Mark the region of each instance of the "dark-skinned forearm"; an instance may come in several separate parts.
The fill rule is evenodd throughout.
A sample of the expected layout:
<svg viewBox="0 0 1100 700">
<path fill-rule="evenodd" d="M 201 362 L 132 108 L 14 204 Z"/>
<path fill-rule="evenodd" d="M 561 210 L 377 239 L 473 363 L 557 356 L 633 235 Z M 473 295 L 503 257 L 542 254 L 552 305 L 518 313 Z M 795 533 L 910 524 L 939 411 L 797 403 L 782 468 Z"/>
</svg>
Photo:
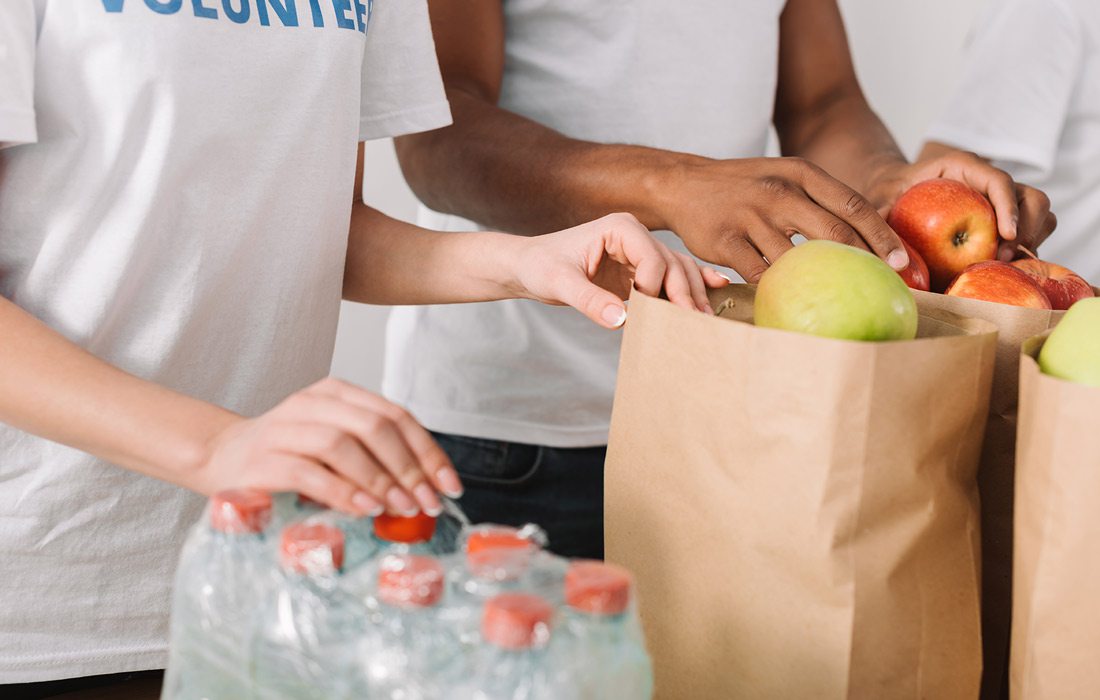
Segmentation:
<svg viewBox="0 0 1100 700">
<path fill-rule="evenodd" d="M 871 186 L 883 169 L 896 166 L 907 162 L 896 142 L 880 119 L 871 109 L 861 93 L 839 95 L 812 109 L 786 119 L 777 117 L 776 124 L 782 150 L 785 155 L 800 157 L 812 161 L 849 186 L 866 195 L 870 194 Z"/>
<path fill-rule="evenodd" d="M 433 132 L 403 137 L 397 140 L 397 152 L 408 183 L 423 202 L 434 209 L 458 215 L 501 230 L 530 235 L 573 226 L 620 210 L 632 213 L 650 228 L 667 228 L 661 201 L 669 188 L 664 184 L 687 164 L 704 160 L 695 156 L 635 146 L 599 144 L 572 139 L 524 117 L 499 108 L 461 89 L 451 89 L 448 93 L 456 125 Z"/>
</svg>

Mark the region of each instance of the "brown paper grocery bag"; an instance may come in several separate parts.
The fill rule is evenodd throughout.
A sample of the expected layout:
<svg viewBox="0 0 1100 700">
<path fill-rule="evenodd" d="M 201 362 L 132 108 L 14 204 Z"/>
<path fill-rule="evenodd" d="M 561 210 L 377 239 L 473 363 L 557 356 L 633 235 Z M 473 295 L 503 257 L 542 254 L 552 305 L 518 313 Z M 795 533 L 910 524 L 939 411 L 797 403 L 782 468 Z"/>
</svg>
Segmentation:
<svg viewBox="0 0 1100 700">
<path fill-rule="evenodd" d="M 1024 341 L 1053 327 L 1065 313 L 1026 308 L 922 292 L 915 292 L 920 311 L 943 310 L 993 323 L 999 331 L 989 415 L 978 478 L 982 520 L 982 579 L 984 669 L 981 697 L 985 700 L 999 700 L 1007 696 L 1007 672 L 1012 602 L 1012 556 L 1013 490 L 1020 350 Z"/>
<path fill-rule="evenodd" d="M 1020 373 L 1020 401 L 1016 483 L 1015 583 L 1011 667 L 1011 698 L 1027 700 L 1089 700 L 1100 697 L 1100 541 L 1100 389 L 1066 382 L 1041 374 L 1035 361 L 1044 337 L 1026 342 Z"/>
<path fill-rule="evenodd" d="M 921 317 L 919 340 L 884 343 L 846 342 L 788 333 L 686 311 L 660 300 L 633 295 L 624 337 L 606 468 L 606 553 L 636 573 L 643 621 L 655 666 L 658 699 L 765 698 L 974 700 L 980 674 L 977 467 L 993 369 L 995 332 L 990 324 L 932 310 Z M 753 289 L 740 285 L 713 294 L 712 302 L 732 318 L 751 320 Z"/>
</svg>

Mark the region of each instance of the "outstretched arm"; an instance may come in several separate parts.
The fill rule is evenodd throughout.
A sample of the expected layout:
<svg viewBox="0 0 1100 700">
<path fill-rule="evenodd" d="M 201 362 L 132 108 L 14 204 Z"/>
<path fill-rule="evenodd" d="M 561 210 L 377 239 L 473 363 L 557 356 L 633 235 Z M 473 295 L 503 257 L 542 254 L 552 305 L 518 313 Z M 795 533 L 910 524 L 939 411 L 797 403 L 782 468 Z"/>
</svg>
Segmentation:
<svg viewBox="0 0 1100 700">
<path fill-rule="evenodd" d="M 344 283 L 344 296 L 347 300 L 378 304 L 437 304 L 523 298 L 576 307 L 596 323 L 612 329 L 622 324 L 626 311 L 623 301 L 632 285 L 651 296 L 665 291 L 671 301 L 687 308 L 709 311 L 705 289 L 729 282 L 708 268 L 701 268 L 688 256 L 672 253 L 630 214 L 612 214 L 557 232 L 533 238 L 490 232 L 446 233 L 431 231 L 391 218 L 365 205 L 359 197 L 363 172 L 363 155 L 360 147 Z"/>
<path fill-rule="evenodd" d="M 504 55 L 504 26 L 500 0 L 473 0 L 461 4 L 439 0 L 431 4 L 433 31 L 454 120 L 452 127 L 397 139 L 398 156 L 410 185 L 428 206 L 511 232 L 532 235 L 550 228 L 569 226 L 615 211 L 632 212 L 648 229 L 673 229 L 698 257 L 731 267 L 754 282 L 771 261 L 791 246 L 789 236 L 798 231 L 810 237 L 832 239 L 873 250 L 900 269 L 907 261 L 896 236 L 852 188 L 845 186 L 806 160 L 759 158 L 721 161 L 678 152 L 624 145 L 592 143 L 571 138 L 498 106 Z"/>
<path fill-rule="evenodd" d="M 784 153 L 809 159 L 865 195 L 884 216 L 904 191 L 921 180 L 943 177 L 962 181 L 988 196 L 996 211 L 1000 235 L 1004 241 L 1001 255 L 1011 260 L 1017 243 L 1034 247 L 1053 230 L 1054 217 L 1049 217 L 1049 200 L 1039 190 L 1015 183 L 1008 174 L 971 153 L 947 147 L 927 148 L 915 164 L 910 164 L 901 153 L 892 136 L 868 105 L 855 73 L 841 16 L 835 0 L 789 0 L 781 20 L 780 78 L 775 111 L 775 121 Z"/>
</svg>

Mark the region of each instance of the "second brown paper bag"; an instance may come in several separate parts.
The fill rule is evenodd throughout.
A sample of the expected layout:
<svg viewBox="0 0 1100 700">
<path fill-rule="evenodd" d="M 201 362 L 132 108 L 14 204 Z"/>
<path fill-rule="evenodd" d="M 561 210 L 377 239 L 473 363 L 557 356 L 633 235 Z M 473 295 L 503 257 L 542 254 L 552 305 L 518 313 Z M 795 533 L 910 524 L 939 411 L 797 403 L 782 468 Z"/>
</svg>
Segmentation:
<svg viewBox="0 0 1100 700">
<path fill-rule="evenodd" d="M 1100 388 L 1078 385 L 1041 374 L 1036 359 L 1045 338 L 1039 337 L 1025 343 L 1020 374 L 1020 415 L 1017 469 L 1014 614 L 1012 637 L 1011 676 L 1012 698 L 1022 700 L 1083 700 L 1097 697 L 1100 689 L 1100 599 L 1096 588 L 1100 577 L 1100 428 Z"/>
<path fill-rule="evenodd" d="M 634 295 L 624 339 L 606 470 L 606 543 L 608 559 L 630 566 L 636 572 L 642 616 L 655 666 L 657 699 L 813 698 L 817 700 L 923 698 L 972 700 L 977 695 L 980 671 L 977 495 L 975 477 L 993 370 L 995 332 L 990 324 L 930 310 L 921 320 L 920 340 L 888 343 L 855 343 L 791 334 L 681 310 L 664 301 Z M 713 295 L 734 319 L 750 320 L 753 289 L 739 285 Z"/>
<path fill-rule="evenodd" d="M 1054 327 L 1065 312 L 1040 310 L 921 292 L 915 292 L 921 313 L 941 310 L 992 322 L 998 329 L 997 351 L 988 420 L 978 475 L 982 529 L 982 582 L 984 671 L 981 697 L 985 700 L 998 700 L 1007 697 L 1007 674 L 1012 602 L 1013 494 L 1020 356 L 1021 346 L 1026 340 Z"/>
</svg>

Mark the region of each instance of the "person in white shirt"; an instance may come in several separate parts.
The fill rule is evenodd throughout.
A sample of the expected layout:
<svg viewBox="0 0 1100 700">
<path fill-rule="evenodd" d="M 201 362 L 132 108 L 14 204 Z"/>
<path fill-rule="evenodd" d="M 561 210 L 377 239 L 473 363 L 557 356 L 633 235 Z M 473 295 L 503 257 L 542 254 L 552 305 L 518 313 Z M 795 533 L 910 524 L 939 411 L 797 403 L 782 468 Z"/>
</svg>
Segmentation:
<svg viewBox="0 0 1100 700">
<path fill-rule="evenodd" d="M 684 5 L 656 0 L 436 0 L 430 4 L 434 33 L 455 123 L 451 127 L 398 139 L 398 152 L 406 178 L 425 205 L 419 222 L 449 231 L 488 227 L 528 235 L 618 209 L 630 211 L 673 246 L 680 237 L 691 254 L 730 267 L 754 283 L 770 263 L 792 246 L 792 235 L 834 239 L 873 250 L 898 269 L 908 262 L 899 241 L 880 216 L 909 184 L 940 175 L 964 180 L 988 195 L 995 206 L 1007 256 L 1018 242 L 1035 245 L 1052 227 L 1045 197 L 970 154 L 955 152 L 911 165 L 865 101 L 853 69 L 840 12 L 834 0 L 715 0 Z M 450 452 L 467 488 L 462 504 L 471 518 L 508 523 L 536 522 L 548 529 L 551 549 L 570 556 L 602 556 L 603 465 L 619 349 L 619 337 L 592 332 L 575 313 L 515 301 L 502 304 L 397 309 L 389 322 L 383 392 L 410 409 Z M 773 125 L 786 158 L 762 158 Z"/>
<path fill-rule="evenodd" d="M 1100 284 L 1100 3 L 1095 0 L 997 0 L 990 3 L 973 28 L 962 65 L 963 71 L 950 101 L 928 132 L 925 153 L 932 157 L 950 147 L 973 151 L 1014 175 L 1046 191 L 1059 218 L 1058 234 L 1043 246 L 1042 258 L 1068 267 L 1094 284 Z"/>
<path fill-rule="evenodd" d="M 368 391 L 324 378 L 329 370 L 340 298 L 377 304 L 461 302 L 523 297 L 577 306 L 606 329 L 621 326 L 626 312 L 621 296 L 630 284 L 696 310 L 705 307 L 704 285 L 725 281 L 674 256 L 629 215 L 615 215 L 534 240 L 492 233 L 446 236 L 387 218 L 360 201 L 357 141 L 439 127 L 450 120 L 423 0 L 377 0 L 315 0 L 2 0 L 0 9 L 0 461 L 0 697 L 39 697 L 111 682 L 114 674 L 164 668 L 170 582 L 184 531 L 197 518 L 203 494 L 241 486 L 301 493 L 350 514 L 440 512 L 438 491 L 457 496 L 463 488 L 446 455 L 408 413 Z"/>
<path fill-rule="evenodd" d="M 1058 230 L 1037 253 L 1044 259 L 1065 266 L 1094 284 L 1100 284 L 1100 3 L 1095 0 L 991 0 L 972 29 L 961 64 L 961 75 L 947 104 L 928 130 L 921 157 L 932 158 L 954 149 L 967 149 L 1046 192 L 1058 217 Z M 1003 611 L 990 607 L 984 609 L 983 640 L 1004 650 L 998 658 L 986 657 L 982 698 L 1003 698 L 1008 691 L 1009 618 Z M 984 586 L 994 599 L 1011 599 L 1011 568 L 986 568 Z"/>
</svg>

